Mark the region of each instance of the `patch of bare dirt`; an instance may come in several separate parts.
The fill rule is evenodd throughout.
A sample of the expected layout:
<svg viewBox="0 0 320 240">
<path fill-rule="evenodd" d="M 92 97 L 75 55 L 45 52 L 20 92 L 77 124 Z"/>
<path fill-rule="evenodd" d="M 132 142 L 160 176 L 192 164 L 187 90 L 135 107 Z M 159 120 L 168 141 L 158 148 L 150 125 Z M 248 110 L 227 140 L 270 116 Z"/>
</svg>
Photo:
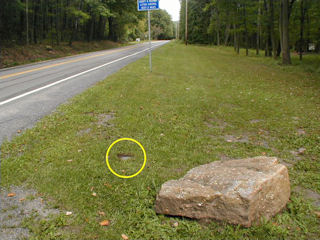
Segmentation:
<svg viewBox="0 0 320 240">
<path fill-rule="evenodd" d="M 97 116 L 98 120 L 97 125 L 100 126 L 107 126 L 111 127 L 114 125 L 110 123 L 111 120 L 115 118 L 115 114 L 113 113 L 109 113 L 107 114 L 100 114 Z"/>
<path fill-rule="evenodd" d="M 320 209 L 320 194 L 310 189 L 307 189 L 300 186 L 298 186 L 293 189 L 293 191 L 294 191 L 301 194 L 303 197 L 309 200 L 311 200 L 314 206 L 315 207 Z"/>
<path fill-rule="evenodd" d="M 46 204 L 36 191 L 32 190 L 23 189 L 22 187 L 12 187 L 9 189 L 1 189 L 0 194 L 0 239 L 7 240 L 29 239 L 29 233 L 28 229 L 22 227 L 22 223 L 24 219 L 30 217 L 36 213 L 39 219 L 45 219 L 51 215 L 56 215 L 60 213 L 58 209 L 52 209 L 48 208 Z"/>
<path fill-rule="evenodd" d="M 206 121 L 205 120 L 205 125 L 210 128 L 217 128 L 222 130 L 226 128 L 228 126 L 232 126 L 226 122 L 222 120 L 211 118 Z"/>
<path fill-rule="evenodd" d="M 90 128 L 86 129 L 84 129 L 79 131 L 77 134 L 77 136 L 82 136 L 86 135 L 90 133 L 92 129 Z"/>
<path fill-rule="evenodd" d="M 225 141 L 231 143 L 249 143 L 250 141 L 249 137 L 247 135 L 235 136 L 231 135 L 228 135 L 224 136 Z"/>
</svg>

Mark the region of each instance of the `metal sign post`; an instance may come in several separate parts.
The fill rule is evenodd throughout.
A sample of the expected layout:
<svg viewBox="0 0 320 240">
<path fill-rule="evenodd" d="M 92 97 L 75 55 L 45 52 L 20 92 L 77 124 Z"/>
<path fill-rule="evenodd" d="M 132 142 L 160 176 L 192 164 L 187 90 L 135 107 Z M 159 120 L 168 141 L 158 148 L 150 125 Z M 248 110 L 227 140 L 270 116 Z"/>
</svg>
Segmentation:
<svg viewBox="0 0 320 240">
<path fill-rule="evenodd" d="M 148 10 L 148 23 L 149 39 L 149 58 L 150 72 L 152 72 L 152 50 L 151 35 L 151 30 L 150 15 L 150 10 Z"/>
<path fill-rule="evenodd" d="M 152 72 L 152 52 L 151 33 L 151 28 L 150 11 L 153 10 L 159 10 L 159 0 L 137 0 L 138 7 L 138 11 L 148 11 L 148 23 L 149 41 L 149 56 L 150 72 Z"/>
</svg>

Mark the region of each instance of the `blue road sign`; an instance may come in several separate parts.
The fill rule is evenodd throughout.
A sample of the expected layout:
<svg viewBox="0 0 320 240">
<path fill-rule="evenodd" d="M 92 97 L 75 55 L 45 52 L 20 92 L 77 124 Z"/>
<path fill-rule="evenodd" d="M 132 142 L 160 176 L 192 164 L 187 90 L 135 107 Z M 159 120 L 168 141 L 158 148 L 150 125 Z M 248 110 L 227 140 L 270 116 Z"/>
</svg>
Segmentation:
<svg viewBox="0 0 320 240">
<path fill-rule="evenodd" d="M 138 2 L 138 11 L 146 11 L 153 10 L 157 10 L 161 9 L 159 7 L 159 0 L 137 0 Z"/>
</svg>

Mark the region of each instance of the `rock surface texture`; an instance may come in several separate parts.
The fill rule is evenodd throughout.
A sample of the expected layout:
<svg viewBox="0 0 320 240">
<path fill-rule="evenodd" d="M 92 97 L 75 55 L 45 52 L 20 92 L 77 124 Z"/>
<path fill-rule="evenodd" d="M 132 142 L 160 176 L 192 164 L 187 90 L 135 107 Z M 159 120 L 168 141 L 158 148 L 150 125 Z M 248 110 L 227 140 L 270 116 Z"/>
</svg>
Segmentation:
<svg viewBox="0 0 320 240">
<path fill-rule="evenodd" d="M 278 162 L 277 158 L 263 157 L 256 157 L 256 158 L 222 161 L 218 161 L 197 167 L 191 170 L 182 178 L 178 180 L 172 180 L 163 184 L 156 200 L 155 208 L 157 213 L 161 214 L 199 219 L 213 219 L 243 226 L 249 227 L 253 224 L 258 224 L 262 218 L 269 219 L 281 211 L 286 205 L 290 197 L 290 184 L 287 167 Z"/>
</svg>

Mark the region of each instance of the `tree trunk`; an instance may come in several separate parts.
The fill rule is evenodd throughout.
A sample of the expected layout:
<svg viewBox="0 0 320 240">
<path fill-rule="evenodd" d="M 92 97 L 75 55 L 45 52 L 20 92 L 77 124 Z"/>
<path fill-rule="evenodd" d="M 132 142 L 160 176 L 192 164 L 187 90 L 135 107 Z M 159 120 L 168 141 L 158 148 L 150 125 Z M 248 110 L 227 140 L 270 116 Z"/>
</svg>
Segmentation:
<svg viewBox="0 0 320 240">
<path fill-rule="evenodd" d="M 93 39 L 94 30 L 95 22 L 95 16 L 93 12 L 91 10 L 91 18 L 89 24 L 90 24 L 89 28 L 88 37 L 88 42 L 91 42 Z"/>
<path fill-rule="evenodd" d="M 230 26 L 231 28 L 230 23 L 228 23 L 226 27 L 225 34 L 224 45 L 227 46 L 229 41 L 230 33 Z"/>
<path fill-rule="evenodd" d="M 235 34 L 237 35 L 237 54 L 240 54 L 240 40 L 241 40 L 239 36 L 239 33 Z"/>
<path fill-rule="evenodd" d="M 236 29 L 236 51 L 239 56 L 240 50 L 240 38 L 238 33 Z M 237 17 L 239 14 L 239 7 L 238 6 L 236 11 L 237 13 Z M 235 22 L 235 26 L 236 28 L 236 24 Z"/>
<path fill-rule="evenodd" d="M 224 36 L 225 37 L 224 40 L 224 45 L 227 46 L 229 41 L 230 33 L 231 24 L 229 20 L 230 18 L 230 13 L 228 9 L 227 10 L 227 14 L 226 12 L 227 17 L 227 21 L 226 28 Z"/>
<path fill-rule="evenodd" d="M 33 11 L 33 32 L 32 30 L 33 34 L 33 41 L 36 45 L 38 43 L 37 36 L 38 23 L 37 14 L 36 14 L 38 11 L 38 6 L 36 5 L 38 5 L 35 1 Z"/>
<path fill-rule="evenodd" d="M 305 15 L 304 0 L 299 0 L 301 1 L 300 4 L 300 32 L 299 49 L 300 61 L 302 61 L 303 57 L 304 40 L 304 29 Z"/>
<path fill-rule="evenodd" d="M 278 43 L 277 52 L 277 57 L 280 57 L 281 53 L 281 39 Z"/>
<path fill-rule="evenodd" d="M 234 49 L 236 52 L 237 48 L 237 38 L 236 29 L 236 25 L 237 24 L 233 23 L 233 27 L 234 35 L 233 33 L 234 37 L 233 35 L 234 40 L 233 38 L 234 42 Z"/>
<path fill-rule="evenodd" d="M 270 16 L 270 6 L 268 2 L 268 0 L 264 0 L 264 10 L 267 21 L 267 32 L 265 40 L 265 56 L 268 57 L 272 55 L 272 52 L 270 51 L 271 33 Z"/>
<path fill-rule="evenodd" d="M 116 34 L 114 24 L 114 19 L 113 17 L 109 17 L 108 19 L 109 25 L 109 40 L 113 41 L 117 41 L 118 40 Z"/>
<path fill-rule="evenodd" d="M 246 56 L 250 55 L 249 54 L 249 48 L 248 50 L 249 46 L 248 39 L 248 34 L 247 21 L 246 6 L 245 4 L 244 6 L 244 17 L 245 33 L 245 38 L 246 52 Z"/>
<path fill-rule="evenodd" d="M 278 51 L 280 57 L 281 52 L 283 48 L 283 23 L 282 25 L 283 21 L 283 14 L 282 16 L 283 9 L 283 5 L 281 1 L 280 3 L 280 7 L 279 22 L 279 29 L 280 45 L 280 52 Z"/>
<path fill-rule="evenodd" d="M 268 36 L 265 42 L 265 57 L 268 57 L 270 53 L 269 52 L 269 39 Z"/>
<path fill-rule="evenodd" d="M 256 55 L 259 55 L 260 53 L 260 46 L 261 30 L 261 0 L 259 0 L 258 12 L 257 25 L 256 43 Z"/>
<path fill-rule="evenodd" d="M 24 38 L 23 34 L 25 29 L 25 15 L 23 11 L 21 11 L 20 14 L 20 19 L 19 34 L 19 42 L 24 43 Z"/>
<path fill-rule="evenodd" d="M 277 58 L 276 51 L 277 53 L 276 42 L 274 28 L 274 3 L 273 1 L 275 0 L 270 0 L 270 34 L 272 46 L 272 53 L 274 58 L 276 59 Z"/>
<path fill-rule="evenodd" d="M 306 43 L 305 47 L 306 45 L 306 50 L 309 51 L 310 37 L 310 16 L 308 10 L 306 13 L 307 29 L 307 36 Z"/>
<path fill-rule="evenodd" d="M 216 10 L 217 18 L 217 28 L 216 32 L 217 36 L 217 45 L 220 46 L 220 21 L 219 10 Z"/>
<path fill-rule="evenodd" d="M 283 57 L 282 61 L 284 65 L 290 65 L 291 63 L 290 49 L 289 42 L 289 1 L 287 0 L 281 0 L 282 4 L 282 31 L 283 29 L 282 36 L 282 59 Z"/>
<path fill-rule="evenodd" d="M 56 39 L 57 45 L 60 45 L 60 33 L 59 24 L 60 20 L 59 17 L 60 19 L 59 12 L 59 0 L 56 0 L 56 17 L 55 15 L 56 19 Z"/>
<path fill-rule="evenodd" d="M 72 45 L 72 43 L 74 39 L 77 28 L 78 22 L 78 18 L 76 18 L 75 23 L 75 25 L 72 29 L 72 30 L 69 41 L 68 45 L 71 47 Z"/>
<path fill-rule="evenodd" d="M 28 4 L 28 0 L 26 0 L 26 43 L 28 46 L 29 42 L 29 11 L 28 6 L 29 8 Z"/>
</svg>

